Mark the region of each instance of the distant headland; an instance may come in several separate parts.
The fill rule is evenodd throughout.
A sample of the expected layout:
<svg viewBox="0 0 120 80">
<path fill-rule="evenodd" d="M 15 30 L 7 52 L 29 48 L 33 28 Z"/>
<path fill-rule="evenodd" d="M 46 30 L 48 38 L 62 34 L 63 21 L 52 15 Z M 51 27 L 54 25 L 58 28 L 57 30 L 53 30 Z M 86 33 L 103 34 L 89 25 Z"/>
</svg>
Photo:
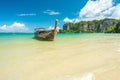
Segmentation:
<svg viewBox="0 0 120 80">
<path fill-rule="evenodd" d="M 106 19 L 100 20 L 86 21 L 81 21 L 77 23 L 66 23 L 63 25 L 63 29 L 60 30 L 60 33 L 120 33 L 120 20 L 116 19 L 104 18 Z"/>
</svg>

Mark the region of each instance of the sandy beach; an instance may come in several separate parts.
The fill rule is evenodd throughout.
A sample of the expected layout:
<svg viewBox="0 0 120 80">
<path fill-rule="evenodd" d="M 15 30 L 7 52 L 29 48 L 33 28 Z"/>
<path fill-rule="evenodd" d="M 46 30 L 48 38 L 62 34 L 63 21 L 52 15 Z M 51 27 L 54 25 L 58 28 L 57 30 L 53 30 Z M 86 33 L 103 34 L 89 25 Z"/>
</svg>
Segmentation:
<svg viewBox="0 0 120 80">
<path fill-rule="evenodd" d="M 6 43 L 2 43 L 0 42 L 2 45 L 0 45 L 0 80 L 120 80 L 120 75 L 119 77 L 120 71 L 120 34 L 79 34 L 81 35 L 69 36 L 56 36 L 56 37 L 55 41 L 50 42 L 44 41 L 40 41 L 33 39 L 26 40 L 22 41 L 21 36 L 20 39 L 16 39 L 16 42 L 11 40 L 11 42 Z"/>
</svg>

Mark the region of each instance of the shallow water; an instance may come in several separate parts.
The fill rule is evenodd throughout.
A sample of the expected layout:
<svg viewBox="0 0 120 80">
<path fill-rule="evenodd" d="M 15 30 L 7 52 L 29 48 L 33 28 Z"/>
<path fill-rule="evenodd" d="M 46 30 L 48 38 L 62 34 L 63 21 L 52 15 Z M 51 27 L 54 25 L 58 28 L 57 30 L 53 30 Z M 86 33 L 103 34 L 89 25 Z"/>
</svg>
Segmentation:
<svg viewBox="0 0 120 80">
<path fill-rule="evenodd" d="M 7 34 L 0 34 L 0 80 L 120 80 L 120 75 L 119 77 L 120 71 L 120 34 L 106 34 L 102 33 L 82 34 L 57 34 L 54 41 L 41 41 L 33 39 L 34 35 L 35 34 L 17 34 L 13 33 L 9 34 L 5 33 Z"/>
</svg>

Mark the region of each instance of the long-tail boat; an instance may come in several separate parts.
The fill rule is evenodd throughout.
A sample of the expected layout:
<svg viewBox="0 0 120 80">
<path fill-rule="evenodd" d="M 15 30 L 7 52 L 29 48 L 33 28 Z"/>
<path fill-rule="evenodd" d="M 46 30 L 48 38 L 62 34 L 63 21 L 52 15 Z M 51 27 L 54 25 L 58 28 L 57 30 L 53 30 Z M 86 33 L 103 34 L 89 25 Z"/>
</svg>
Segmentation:
<svg viewBox="0 0 120 80">
<path fill-rule="evenodd" d="M 33 36 L 37 39 L 41 40 L 52 41 L 53 41 L 56 34 L 57 34 L 57 30 L 58 20 L 55 20 L 55 24 L 54 29 L 50 30 L 43 28 L 36 28 L 35 30 L 35 34 L 34 32 L 35 36 Z"/>
</svg>

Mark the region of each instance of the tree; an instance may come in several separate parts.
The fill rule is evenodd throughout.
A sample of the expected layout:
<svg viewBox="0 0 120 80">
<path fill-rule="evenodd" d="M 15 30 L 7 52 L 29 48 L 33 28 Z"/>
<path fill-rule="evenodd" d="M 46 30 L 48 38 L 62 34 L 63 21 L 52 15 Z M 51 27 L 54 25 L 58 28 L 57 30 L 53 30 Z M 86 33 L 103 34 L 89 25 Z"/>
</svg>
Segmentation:
<svg viewBox="0 0 120 80">
<path fill-rule="evenodd" d="M 105 32 L 108 33 L 114 33 L 115 31 L 115 26 L 110 26 L 110 28 L 109 26 Z"/>
<path fill-rule="evenodd" d="M 115 31 L 116 33 L 120 33 L 120 21 L 116 26 Z"/>
<path fill-rule="evenodd" d="M 81 21 L 77 23 L 66 23 L 63 25 L 63 29 L 64 31 L 62 32 L 101 32 L 112 33 L 116 33 L 114 32 L 119 33 L 120 33 L 120 20 L 114 19 L 106 18 L 102 20 L 85 21 Z"/>
</svg>

